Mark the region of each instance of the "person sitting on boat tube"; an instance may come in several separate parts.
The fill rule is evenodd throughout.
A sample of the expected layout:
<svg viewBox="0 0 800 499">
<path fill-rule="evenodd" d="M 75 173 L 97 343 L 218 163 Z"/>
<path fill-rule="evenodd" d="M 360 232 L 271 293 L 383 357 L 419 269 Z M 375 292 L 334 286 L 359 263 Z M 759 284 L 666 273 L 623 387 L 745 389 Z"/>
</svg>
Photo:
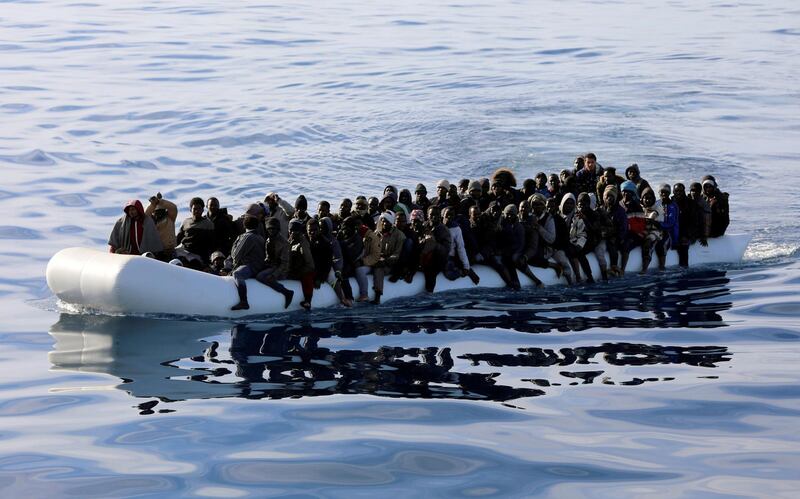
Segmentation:
<svg viewBox="0 0 800 499">
<path fill-rule="evenodd" d="M 286 201 L 280 198 L 278 194 L 274 192 L 270 192 L 265 197 L 263 202 L 267 204 L 271 218 L 276 218 L 280 223 L 280 230 L 284 237 L 288 238 L 289 230 L 289 221 L 293 216 L 295 211 L 293 206 Z"/>
<path fill-rule="evenodd" d="M 289 273 L 290 259 L 290 248 L 288 240 L 280 233 L 280 222 L 274 218 L 267 219 L 266 227 L 267 237 L 265 244 L 264 259 L 264 265 L 262 270 L 255 276 L 257 280 L 274 290 L 282 294 L 284 298 L 284 308 L 288 308 L 293 298 L 294 292 L 282 285 L 279 281 L 287 278 Z"/>
<path fill-rule="evenodd" d="M 372 304 L 380 304 L 384 286 L 384 278 L 386 274 L 390 274 L 395 271 L 394 267 L 398 262 L 405 238 L 405 235 L 394 227 L 396 214 L 391 211 L 387 211 L 380 215 L 379 222 L 380 255 L 377 262 L 373 265 L 373 286 L 375 294 Z"/>
<path fill-rule="evenodd" d="M 709 205 L 711 212 L 711 218 L 710 237 L 720 237 L 724 234 L 730 222 L 729 215 L 729 209 L 728 194 L 721 191 L 717 186 L 715 177 L 709 175 L 705 175 L 702 180 L 703 196 Z"/>
<path fill-rule="evenodd" d="M 173 203 L 163 198 L 159 191 L 156 195 L 150 197 L 149 204 L 145 210 L 145 214 L 153 218 L 162 243 L 163 249 L 161 252 L 155 255 L 160 261 L 170 261 L 174 256 L 174 251 L 177 244 L 175 230 L 175 223 L 178 213 L 178 207 Z"/>
<path fill-rule="evenodd" d="M 263 268 L 265 256 L 265 240 L 255 231 L 260 222 L 257 217 L 247 215 L 244 220 L 245 233 L 237 237 L 232 248 L 231 255 L 234 270 L 232 274 L 240 302 L 230 308 L 233 310 L 246 310 L 250 308 L 247 297 L 247 289 L 245 280 L 256 277 Z"/>
<path fill-rule="evenodd" d="M 139 200 L 131 200 L 123 207 L 124 215 L 118 219 L 113 228 L 108 240 L 109 252 L 121 254 L 140 255 L 147 252 L 158 253 L 163 250 L 163 245 L 159 236 L 155 223 L 151 217 L 145 215 L 145 210 Z"/>
<path fill-rule="evenodd" d="M 290 222 L 289 227 L 290 259 L 289 278 L 300 281 L 304 296 L 304 300 L 300 302 L 300 306 L 307 310 L 311 308 L 311 301 L 313 296 L 315 273 L 315 269 L 313 257 L 309 241 L 306 235 L 306 229 L 303 223 L 296 219 Z"/>
<path fill-rule="evenodd" d="M 191 217 L 184 220 L 176 237 L 178 245 L 175 249 L 176 257 L 182 261 L 184 265 L 197 270 L 201 270 L 206 266 L 212 249 L 214 238 L 214 223 L 203 215 L 205 204 L 202 198 L 194 197 L 190 202 Z"/>
</svg>

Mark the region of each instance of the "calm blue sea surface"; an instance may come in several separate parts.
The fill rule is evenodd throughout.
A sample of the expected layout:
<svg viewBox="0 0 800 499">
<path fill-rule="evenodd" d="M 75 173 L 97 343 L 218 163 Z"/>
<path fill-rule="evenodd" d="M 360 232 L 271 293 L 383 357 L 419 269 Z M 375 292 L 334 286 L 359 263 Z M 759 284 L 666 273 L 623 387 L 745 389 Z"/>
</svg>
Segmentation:
<svg viewBox="0 0 800 499">
<path fill-rule="evenodd" d="M 4 497 L 531 497 L 796 497 L 800 486 L 800 201 L 800 6 L 796 1 L 546 2 L 304 2 L 125 0 L 90 2 L 0 0 L 0 342 L 0 494 Z M 45 267 L 52 254 L 68 246 L 102 247 L 128 198 L 146 199 L 158 191 L 178 202 L 184 219 L 190 197 L 216 195 L 235 215 L 273 189 L 289 200 L 304 192 L 310 202 L 381 193 L 387 182 L 411 189 L 419 181 L 487 176 L 500 165 L 511 166 L 520 179 L 570 166 L 575 155 L 592 150 L 605 167 L 638 162 L 650 183 L 692 181 L 711 172 L 731 196 L 732 232 L 752 234 L 753 240 L 742 265 L 690 269 L 574 289 L 460 292 L 366 307 L 269 317 L 242 323 L 63 314 L 45 283 Z"/>
</svg>

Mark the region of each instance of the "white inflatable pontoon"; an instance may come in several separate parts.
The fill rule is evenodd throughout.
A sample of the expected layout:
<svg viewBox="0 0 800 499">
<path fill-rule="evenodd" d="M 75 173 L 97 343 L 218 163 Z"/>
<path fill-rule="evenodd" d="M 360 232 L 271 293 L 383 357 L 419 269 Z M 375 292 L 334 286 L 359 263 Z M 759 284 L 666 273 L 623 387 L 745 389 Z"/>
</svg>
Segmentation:
<svg viewBox="0 0 800 499">
<path fill-rule="evenodd" d="M 253 279 L 247 281 L 249 310 L 231 311 L 230 307 L 239 302 L 232 277 L 221 277 L 139 256 L 118 255 L 94 249 L 76 247 L 62 250 L 53 256 L 47 266 L 46 277 L 49 288 L 62 302 L 88 310 L 121 315 L 167 314 L 171 315 L 234 318 L 299 310 L 302 293 L 299 281 L 283 281 L 284 285 L 295 292 L 294 300 L 288 309 L 284 309 L 283 296 Z M 689 261 L 691 266 L 719 263 L 736 263 L 741 261 L 750 239 L 750 235 L 740 234 L 710 239 L 707 248 L 695 243 L 689 250 Z M 486 266 L 476 265 L 475 270 L 480 277 L 480 285 L 474 286 L 468 277 L 450 281 L 440 274 L 437 279 L 436 290 L 441 291 L 480 287 L 503 287 L 504 283 L 496 272 Z M 418 272 L 411 283 L 385 281 L 383 300 L 412 296 L 424 292 L 424 277 Z M 332 288 L 325 285 L 313 293 L 312 308 L 337 306 L 339 302 Z M 565 283 L 564 278 L 558 279 L 552 269 L 531 268 L 545 285 Z M 633 250 L 626 271 L 637 272 L 641 267 L 641 251 Z M 679 260 L 675 251 L 668 251 L 667 266 L 676 266 Z M 599 266 L 591 253 L 589 257 L 595 278 L 599 277 Z M 529 286 L 533 283 L 520 272 L 519 276 L 522 286 Z M 355 280 L 351 279 L 354 294 L 358 292 Z M 651 269 L 657 264 L 654 257 Z"/>
</svg>

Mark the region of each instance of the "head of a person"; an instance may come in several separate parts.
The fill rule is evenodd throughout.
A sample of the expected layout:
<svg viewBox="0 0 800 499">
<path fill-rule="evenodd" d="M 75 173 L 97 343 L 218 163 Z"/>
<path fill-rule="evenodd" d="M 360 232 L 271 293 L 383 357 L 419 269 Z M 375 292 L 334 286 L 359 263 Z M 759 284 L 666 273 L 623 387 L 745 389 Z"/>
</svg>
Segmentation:
<svg viewBox="0 0 800 499">
<path fill-rule="evenodd" d="M 672 188 L 673 194 L 673 199 L 680 201 L 686 198 L 686 189 L 684 183 L 675 183 Z"/>
<path fill-rule="evenodd" d="M 388 210 L 391 210 L 396 203 L 396 197 L 392 193 L 383 197 L 379 203 L 378 209 L 382 213 Z"/>
<path fill-rule="evenodd" d="M 636 185 L 632 180 L 628 180 L 624 182 L 620 186 L 622 193 L 622 200 L 626 205 L 638 199 L 638 194 Z"/>
<path fill-rule="evenodd" d="M 650 188 L 645 188 L 642 193 L 641 200 L 642 205 L 647 208 L 652 208 L 655 204 L 656 199 L 655 194 Z"/>
<path fill-rule="evenodd" d="M 547 211 L 551 214 L 555 214 L 558 213 L 559 209 L 559 205 L 557 200 L 555 197 L 551 197 L 546 200 L 546 207 Z"/>
<path fill-rule="evenodd" d="M 250 231 L 254 230 L 258 227 L 259 221 L 257 217 L 246 214 L 243 220 L 243 224 L 246 230 Z M 274 220 L 277 224 L 278 221 L 270 218 L 270 221 Z M 278 231 L 279 229 L 279 223 L 278 225 Z"/>
<path fill-rule="evenodd" d="M 289 224 L 289 239 L 293 241 L 297 241 L 298 239 L 302 238 L 306 231 L 305 224 L 301 221 L 297 219 L 292 219 Z"/>
<path fill-rule="evenodd" d="M 597 162 L 595 153 L 589 152 L 585 156 L 584 168 L 590 172 L 594 172 L 596 168 L 596 164 Z"/>
<path fill-rule="evenodd" d="M 437 196 L 438 196 L 440 200 L 444 199 L 448 196 L 450 189 L 450 183 L 445 179 L 441 179 L 443 180 L 438 181 L 436 187 Z"/>
<path fill-rule="evenodd" d="M 441 222 L 441 209 L 437 206 L 430 206 L 428 209 L 427 218 L 432 226 L 438 226 Z"/>
<path fill-rule="evenodd" d="M 349 238 L 354 236 L 356 229 L 360 223 L 356 216 L 351 216 L 344 219 L 341 226 L 339 230 L 340 235 L 345 238 Z"/>
<path fill-rule="evenodd" d="M 480 180 L 482 191 L 482 195 L 487 197 L 490 192 L 491 184 L 491 183 L 488 178 L 483 178 Z"/>
<path fill-rule="evenodd" d="M 503 208 L 503 217 L 506 221 L 511 222 L 516 222 L 518 218 L 518 210 L 515 204 L 509 204 Z"/>
<path fill-rule="evenodd" d="M 576 202 L 574 196 L 570 194 L 566 194 L 562 200 L 561 204 L 561 208 L 560 210 L 562 215 L 567 216 L 573 213 L 576 206 Z"/>
<path fill-rule="evenodd" d="M 574 161 L 573 164 L 573 168 L 575 172 L 576 172 L 584 168 L 585 164 L 585 160 L 584 156 L 577 156 Z M 566 170 L 562 170 L 562 175 L 565 171 Z"/>
<path fill-rule="evenodd" d="M 277 209 L 279 197 L 277 193 L 271 192 L 265 196 L 264 201 L 269 207 L 272 212 L 273 212 Z"/>
<path fill-rule="evenodd" d="M 220 204 L 219 200 L 215 197 L 209 197 L 206 202 L 206 208 L 208 216 L 212 218 L 216 217 L 220 209 Z"/>
<path fill-rule="evenodd" d="M 353 205 L 352 200 L 348 198 L 344 198 L 340 204 L 339 211 L 338 213 L 342 220 L 343 220 L 350 216 Z"/>
<path fill-rule="evenodd" d="M 317 212 L 319 218 L 330 217 L 330 202 L 323 200 L 318 203 Z"/>
<path fill-rule="evenodd" d="M 479 181 L 472 181 L 469 186 L 468 193 L 470 198 L 476 200 L 480 199 L 482 193 L 482 189 L 481 185 Z"/>
<path fill-rule="evenodd" d="M 485 213 L 489 216 L 496 220 L 498 220 L 502 215 L 503 209 L 503 205 L 502 207 L 499 201 L 493 201 L 489 203 Z"/>
<path fill-rule="evenodd" d="M 132 200 L 125 206 L 123 210 L 127 217 L 134 219 L 138 219 L 142 218 L 142 214 L 138 208 L 137 203 L 141 203 L 137 200 Z"/>
<path fill-rule="evenodd" d="M 308 208 L 308 204 L 307 200 L 305 196 L 300 194 L 295 201 L 294 206 L 295 211 L 301 214 L 305 214 Z"/>
<path fill-rule="evenodd" d="M 388 185 L 384 188 L 383 195 L 385 196 L 389 194 L 390 192 L 395 194 L 396 196 L 398 193 L 397 188 L 393 185 Z"/>
<path fill-rule="evenodd" d="M 216 251 L 211 254 L 210 259 L 211 264 L 218 269 L 224 268 L 225 256 L 221 251 Z"/>
<path fill-rule="evenodd" d="M 198 220 L 202 218 L 204 209 L 205 209 L 205 204 L 202 198 L 196 197 L 191 199 L 189 206 L 191 214 L 193 219 Z"/>
<path fill-rule="evenodd" d="M 443 222 L 446 225 L 450 225 L 453 221 L 454 223 L 455 213 L 455 209 L 454 209 L 450 207 L 446 207 L 442 212 L 442 216 Z"/>
<path fill-rule="evenodd" d="M 473 205 L 473 206 L 469 208 L 469 212 L 468 213 L 470 224 L 473 225 L 477 224 L 477 222 L 481 214 L 480 209 L 477 205 Z"/>
<path fill-rule="evenodd" d="M 528 199 L 531 209 L 533 213 L 537 218 L 542 216 L 546 209 L 546 203 L 547 201 L 542 194 L 538 193 L 532 196 Z"/>
<path fill-rule="evenodd" d="M 398 201 L 401 203 L 407 205 L 405 206 L 410 206 L 412 203 L 412 199 L 411 192 L 407 189 L 402 189 L 399 194 Z"/>
<path fill-rule="evenodd" d="M 544 172 L 538 172 L 535 176 L 535 184 L 538 189 L 542 189 L 546 188 L 548 179 L 547 176 Z"/>
<path fill-rule="evenodd" d="M 562 185 L 571 174 L 570 171 L 566 169 L 562 169 L 559 174 L 559 180 Z M 581 162 L 581 167 L 582 169 L 583 162 Z"/>
<path fill-rule="evenodd" d="M 548 189 L 552 192 L 554 192 L 560 189 L 560 185 L 561 183 L 559 175 L 558 175 L 554 173 L 549 175 L 548 180 Z"/>
<path fill-rule="evenodd" d="M 671 188 L 669 184 L 661 184 L 658 189 L 659 193 L 659 199 L 663 202 L 668 204 L 671 200 L 670 198 L 671 194 Z"/>
<path fill-rule="evenodd" d="M 468 190 L 470 182 L 470 180 L 466 178 L 463 178 L 459 180 L 458 185 L 458 189 L 459 193 L 466 193 Z"/>
<path fill-rule="evenodd" d="M 634 163 L 626 168 L 625 175 L 628 180 L 635 182 L 640 179 L 640 172 L 639 167 L 637 163 Z"/>
<path fill-rule="evenodd" d="M 493 195 L 497 198 L 502 197 L 505 193 L 505 189 L 503 183 L 497 180 L 496 180 L 491 183 L 491 191 Z"/>
<path fill-rule="evenodd" d="M 711 196 L 715 193 L 716 189 L 716 184 L 714 180 L 710 178 L 705 178 L 702 182 L 702 187 L 703 193 L 707 196 Z"/>
<path fill-rule="evenodd" d="M 369 207 L 367 199 L 363 196 L 358 196 L 355 201 L 354 210 L 358 215 L 363 216 L 369 214 Z"/>
<path fill-rule="evenodd" d="M 522 221 L 529 220 L 531 213 L 531 209 L 529 204 L 526 199 L 519 203 L 518 208 L 519 219 Z"/>
<path fill-rule="evenodd" d="M 690 184 L 690 197 L 694 199 L 698 199 L 702 194 L 703 190 L 701 184 L 698 182 L 694 182 Z"/>
<path fill-rule="evenodd" d="M 416 197 L 418 204 L 420 200 L 427 198 L 427 189 L 424 184 L 420 183 L 416 185 L 415 190 L 415 199 Z"/>
<path fill-rule="evenodd" d="M 526 197 L 531 195 L 535 191 L 536 185 L 534 179 L 525 179 L 523 182 L 522 192 Z"/>
<path fill-rule="evenodd" d="M 580 193 L 577 199 L 577 206 L 578 210 L 582 212 L 586 212 L 587 210 L 591 210 L 591 198 L 589 194 L 585 192 Z"/>
<path fill-rule="evenodd" d="M 280 233 L 281 228 L 279 220 L 275 218 L 269 218 L 266 222 L 266 232 L 268 237 L 274 237 Z"/>
<path fill-rule="evenodd" d="M 380 228 L 382 232 L 387 233 L 391 231 L 395 223 L 395 213 L 391 211 L 385 211 L 380 215 L 379 220 L 380 224 Z"/>
<path fill-rule="evenodd" d="M 603 201 L 606 206 L 610 207 L 617 203 L 617 194 L 616 189 L 609 185 L 603 192 Z"/>
<path fill-rule="evenodd" d="M 459 190 L 457 185 L 455 184 L 451 184 L 448 193 L 448 199 L 451 200 L 458 200 L 459 198 Z"/>
<path fill-rule="evenodd" d="M 370 197 L 367 201 L 368 208 L 370 213 L 374 213 L 378 211 L 380 202 L 379 201 L 377 197 Z"/>
<path fill-rule="evenodd" d="M 315 241 L 320 234 L 320 226 L 319 221 L 315 218 L 310 218 L 306 224 L 306 232 L 308 237 L 310 241 Z"/>
<path fill-rule="evenodd" d="M 408 224 L 408 218 L 405 211 L 401 210 L 395 210 L 395 226 L 399 229 L 404 229 Z"/>
<path fill-rule="evenodd" d="M 606 167 L 602 175 L 602 177 L 607 185 L 612 185 L 616 183 L 616 167 Z"/>
</svg>

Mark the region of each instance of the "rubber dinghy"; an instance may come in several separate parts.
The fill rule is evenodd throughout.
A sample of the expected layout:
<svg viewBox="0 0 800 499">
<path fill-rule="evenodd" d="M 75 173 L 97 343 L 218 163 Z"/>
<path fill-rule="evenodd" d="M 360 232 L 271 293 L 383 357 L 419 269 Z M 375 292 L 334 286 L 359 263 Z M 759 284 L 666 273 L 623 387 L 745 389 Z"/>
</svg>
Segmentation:
<svg viewBox="0 0 800 499">
<path fill-rule="evenodd" d="M 80 308 L 109 314 L 132 315 L 167 314 L 171 315 L 234 318 L 299 310 L 302 294 L 299 281 L 287 280 L 282 283 L 295 292 L 295 298 L 288 309 L 283 308 L 283 296 L 253 279 L 247 281 L 250 310 L 231 311 L 230 307 L 239 301 L 232 277 L 221 277 L 139 256 L 119 255 L 94 249 L 76 247 L 62 250 L 53 256 L 47 266 L 46 277 L 49 288 L 63 302 Z M 689 261 L 692 266 L 720 263 L 739 263 L 750 240 L 750 235 L 739 234 L 710 239 L 707 248 L 695 243 L 690 249 Z M 468 277 L 450 281 L 440 274 L 437 280 L 436 291 L 483 287 L 501 288 L 505 285 L 496 272 L 482 264 L 473 267 L 480 278 L 480 285 L 474 286 Z M 418 272 L 411 283 L 400 281 L 396 283 L 386 282 L 382 300 L 413 296 L 424 292 L 424 276 Z M 314 292 L 312 308 L 339 306 L 339 301 L 330 285 L 325 285 Z M 545 285 L 563 284 L 565 280 L 557 278 L 553 269 L 531 268 Z M 631 253 L 626 272 L 637 272 L 641 267 L 641 252 L 635 249 Z M 676 266 L 679 260 L 675 251 L 668 251 L 667 266 Z M 588 257 L 595 276 L 599 276 L 599 265 L 591 253 Z M 526 276 L 519 274 L 522 286 L 529 286 L 533 283 Z M 352 288 L 357 291 L 357 284 L 351 279 Z"/>
</svg>

